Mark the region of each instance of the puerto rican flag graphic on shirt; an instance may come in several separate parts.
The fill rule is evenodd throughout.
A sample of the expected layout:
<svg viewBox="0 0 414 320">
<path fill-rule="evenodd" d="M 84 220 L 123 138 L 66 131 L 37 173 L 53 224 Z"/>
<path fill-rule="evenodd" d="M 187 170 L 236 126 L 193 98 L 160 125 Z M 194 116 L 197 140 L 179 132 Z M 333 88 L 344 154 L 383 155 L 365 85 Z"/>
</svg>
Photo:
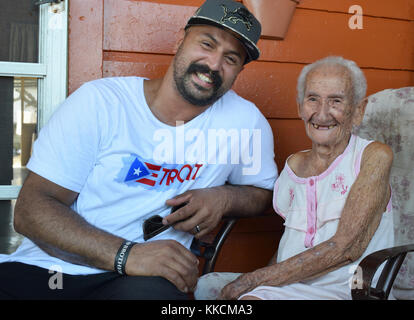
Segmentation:
<svg viewBox="0 0 414 320">
<path fill-rule="evenodd" d="M 136 155 L 131 155 L 131 156 L 123 159 L 124 165 L 118 176 L 117 181 L 120 182 L 125 183 L 131 186 L 141 186 L 147 189 L 163 190 L 167 188 L 178 188 L 181 184 L 198 178 L 200 174 L 200 170 L 203 166 L 203 164 L 163 164 L 161 165 L 152 163 L 152 161 L 143 159 Z"/>
</svg>

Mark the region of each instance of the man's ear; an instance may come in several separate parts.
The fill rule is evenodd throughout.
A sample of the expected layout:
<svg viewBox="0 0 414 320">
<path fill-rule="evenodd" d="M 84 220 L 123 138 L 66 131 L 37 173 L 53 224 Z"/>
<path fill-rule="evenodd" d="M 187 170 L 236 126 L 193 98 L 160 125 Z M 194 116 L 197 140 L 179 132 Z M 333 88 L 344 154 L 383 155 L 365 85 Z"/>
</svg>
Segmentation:
<svg viewBox="0 0 414 320">
<path fill-rule="evenodd" d="M 173 49 L 175 54 L 177 53 L 178 49 L 182 43 L 184 39 L 186 31 L 184 29 L 180 29 L 180 30 L 177 34 L 177 36 L 175 44 Z"/>
</svg>

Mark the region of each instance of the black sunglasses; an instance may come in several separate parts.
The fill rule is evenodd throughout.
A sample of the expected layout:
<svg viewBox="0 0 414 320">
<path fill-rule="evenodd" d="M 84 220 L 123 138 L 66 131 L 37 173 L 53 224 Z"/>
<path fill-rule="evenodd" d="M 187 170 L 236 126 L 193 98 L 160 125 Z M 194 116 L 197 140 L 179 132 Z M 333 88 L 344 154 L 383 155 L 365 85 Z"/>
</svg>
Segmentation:
<svg viewBox="0 0 414 320">
<path fill-rule="evenodd" d="M 154 215 L 144 221 L 143 225 L 143 229 L 144 239 L 146 241 L 161 233 L 166 230 L 180 221 L 178 221 L 172 224 L 166 225 L 162 224 L 163 217 L 162 217 L 158 215 Z M 171 209 L 171 213 L 172 213 L 179 209 L 187 204 L 188 203 L 183 203 L 183 204 L 176 206 Z"/>
</svg>

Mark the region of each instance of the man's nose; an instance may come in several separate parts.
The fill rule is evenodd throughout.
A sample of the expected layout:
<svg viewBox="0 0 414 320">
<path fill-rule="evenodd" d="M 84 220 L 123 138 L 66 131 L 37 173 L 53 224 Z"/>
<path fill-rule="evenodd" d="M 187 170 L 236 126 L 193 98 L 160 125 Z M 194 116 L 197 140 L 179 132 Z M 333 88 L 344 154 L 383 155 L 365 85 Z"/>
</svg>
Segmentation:
<svg viewBox="0 0 414 320">
<path fill-rule="evenodd" d="M 223 59 L 222 55 L 218 52 L 215 52 L 210 54 L 207 61 L 208 67 L 209 67 L 211 71 L 220 71 L 222 65 Z"/>
</svg>

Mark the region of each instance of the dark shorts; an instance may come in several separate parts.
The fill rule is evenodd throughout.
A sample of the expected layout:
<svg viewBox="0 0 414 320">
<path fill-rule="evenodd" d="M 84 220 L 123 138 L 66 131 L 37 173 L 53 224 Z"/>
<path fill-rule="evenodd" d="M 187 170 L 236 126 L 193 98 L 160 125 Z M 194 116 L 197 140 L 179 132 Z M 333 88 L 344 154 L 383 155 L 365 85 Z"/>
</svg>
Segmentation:
<svg viewBox="0 0 414 320">
<path fill-rule="evenodd" d="M 71 275 L 58 273 L 34 266 L 16 262 L 10 262 L 6 263 L 0 263 L 0 300 L 9 299 L 41 300 L 48 299 L 58 300 L 62 299 L 79 300 L 104 300 L 108 299 L 117 300 L 184 300 L 188 299 L 188 295 L 180 291 L 169 281 L 161 277 L 131 276 L 121 276 L 114 272 L 106 272 L 98 274 L 88 275 Z"/>
</svg>

